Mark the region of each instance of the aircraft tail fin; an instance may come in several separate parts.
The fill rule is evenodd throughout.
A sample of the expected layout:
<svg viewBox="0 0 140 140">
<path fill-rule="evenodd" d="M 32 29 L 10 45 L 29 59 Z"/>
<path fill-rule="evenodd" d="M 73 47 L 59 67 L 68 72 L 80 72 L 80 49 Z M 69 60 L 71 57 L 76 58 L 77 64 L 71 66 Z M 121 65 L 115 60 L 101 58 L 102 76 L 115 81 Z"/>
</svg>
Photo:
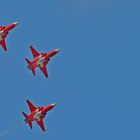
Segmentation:
<svg viewBox="0 0 140 140">
<path fill-rule="evenodd" d="M 29 66 L 31 63 L 31 61 L 26 58 L 25 59 Z"/>
<path fill-rule="evenodd" d="M 21 113 L 24 115 L 25 119 L 29 116 L 25 113 L 23 112 Z"/>
<path fill-rule="evenodd" d="M 25 59 L 28 64 L 28 68 L 32 71 L 33 75 L 35 75 L 35 68 L 30 68 L 31 62 L 29 59 L 25 58 Z"/>
</svg>

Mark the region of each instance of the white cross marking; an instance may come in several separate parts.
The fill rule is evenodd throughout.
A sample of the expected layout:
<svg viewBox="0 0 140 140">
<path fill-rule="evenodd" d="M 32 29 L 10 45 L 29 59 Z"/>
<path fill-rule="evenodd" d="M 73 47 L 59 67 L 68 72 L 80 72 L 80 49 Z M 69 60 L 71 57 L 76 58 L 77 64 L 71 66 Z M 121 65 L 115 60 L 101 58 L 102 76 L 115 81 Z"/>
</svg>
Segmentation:
<svg viewBox="0 0 140 140">
<path fill-rule="evenodd" d="M 36 110 L 36 114 L 35 112 L 34 119 L 37 119 L 35 120 L 40 121 L 40 118 L 42 114 L 41 115 L 41 110 L 40 112 L 37 108 Z"/>
<path fill-rule="evenodd" d="M 45 60 L 44 56 L 43 58 L 40 58 L 37 62 L 37 66 L 38 64 L 41 68 L 42 67 L 45 65 L 43 63 Z"/>
</svg>

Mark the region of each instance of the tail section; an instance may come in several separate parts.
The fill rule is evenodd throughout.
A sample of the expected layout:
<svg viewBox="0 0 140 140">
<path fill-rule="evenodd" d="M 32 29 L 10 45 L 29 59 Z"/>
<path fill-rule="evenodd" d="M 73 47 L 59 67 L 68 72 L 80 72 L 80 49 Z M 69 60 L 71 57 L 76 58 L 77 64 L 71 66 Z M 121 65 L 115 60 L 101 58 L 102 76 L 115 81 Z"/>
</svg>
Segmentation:
<svg viewBox="0 0 140 140">
<path fill-rule="evenodd" d="M 31 61 L 26 58 L 25 59 L 29 66 L 31 63 Z"/>
<path fill-rule="evenodd" d="M 33 75 L 35 75 L 35 68 L 31 68 L 30 65 L 31 65 L 31 61 L 26 58 L 25 59 L 28 64 L 28 68 L 32 71 Z"/>
<path fill-rule="evenodd" d="M 29 124 L 29 125 L 32 130 L 32 122 L 28 120 L 27 121 L 28 115 L 26 113 L 22 112 L 22 114 L 23 114 L 25 118 L 25 122 Z"/>
<path fill-rule="evenodd" d="M 21 113 L 24 115 L 25 119 L 29 116 L 25 113 L 23 112 Z"/>
</svg>

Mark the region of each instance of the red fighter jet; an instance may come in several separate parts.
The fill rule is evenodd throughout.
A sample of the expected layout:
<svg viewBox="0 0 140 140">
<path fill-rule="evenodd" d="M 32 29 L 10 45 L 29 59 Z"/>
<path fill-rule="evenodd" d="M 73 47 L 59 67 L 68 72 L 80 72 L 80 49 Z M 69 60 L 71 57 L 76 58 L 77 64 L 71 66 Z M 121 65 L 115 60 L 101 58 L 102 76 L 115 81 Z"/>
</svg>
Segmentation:
<svg viewBox="0 0 140 140">
<path fill-rule="evenodd" d="M 45 131 L 44 122 L 43 124 L 43 119 L 49 110 L 53 109 L 56 105 L 56 103 L 48 105 L 49 106 L 41 107 L 36 107 L 28 100 L 27 99 L 27 103 L 31 112 L 31 113 L 32 114 L 28 115 L 23 112 L 22 112 L 25 118 L 25 122 L 29 124 L 29 125 L 32 130 L 32 122 L 35 121 L 36 121 L 39 126 L 40 126 L 43 131 Z"/>
<path fill-rule="evenodd" d="M 16 27 L 18 23 L 19 22 L 14 22 L 16 23 L 13 23 L 7 26 L 0 26 L 0 44 L 3 48 L 6 52 L 7 50 L 5 39 L 7 36 L 9 31 Z"/>
<path fill-rule="evenodd" d="M 31 51 L 34 58 L 34 59 L 35 60 L 31 61 L 26 58 L 25 59 L 28 64 L 28 69 L 32 71 L 33 75 L 35 75 L 35 68 L 38 67 L 39 67 L 46 77 L 48 77 L 48 73 L 46 67 L 46 66 L 48 63 L 51 57 L 55 55 L 59 52 L 59 49 L 56 49 L 48 53 L 40 53 L 31 46 L 30 47 Z"/>
</svg>

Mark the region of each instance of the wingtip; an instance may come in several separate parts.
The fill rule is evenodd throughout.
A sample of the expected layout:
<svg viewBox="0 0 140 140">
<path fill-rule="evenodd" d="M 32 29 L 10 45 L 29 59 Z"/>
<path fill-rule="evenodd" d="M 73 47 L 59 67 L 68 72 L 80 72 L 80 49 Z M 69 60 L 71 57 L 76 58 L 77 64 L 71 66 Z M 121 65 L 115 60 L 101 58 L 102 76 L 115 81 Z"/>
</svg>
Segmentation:
<svg viewBox="0 0 140 140">
<path fill-rule="evenodd" d="M 26 102 L 29 103 L 31 101 L 28 99 L 26 99 Z"/>
<path fill-rule="evenodd" d="M 34 49 L 33 45 L 28 46 L 31 48 L 29 49 Z"/>
<path fill-rule="evenodd" d="M 6 48 L 4 48 L 4 51 L 7 52 L 9 50 Z"/>
<path fill-rule="evenodd" d="M 31 48 L 32 48 L 32 45 L 28 46 Z"/>
<path fill-rule="evenodd" d="M 44 128 L 42 128 L 42 131 L 45 132 L 47 130 Z"/>
<path fill-rule="evenodd" d="M 47 78 L 50 76 L 46 75 L 44 76 Z"/>
</svg>

